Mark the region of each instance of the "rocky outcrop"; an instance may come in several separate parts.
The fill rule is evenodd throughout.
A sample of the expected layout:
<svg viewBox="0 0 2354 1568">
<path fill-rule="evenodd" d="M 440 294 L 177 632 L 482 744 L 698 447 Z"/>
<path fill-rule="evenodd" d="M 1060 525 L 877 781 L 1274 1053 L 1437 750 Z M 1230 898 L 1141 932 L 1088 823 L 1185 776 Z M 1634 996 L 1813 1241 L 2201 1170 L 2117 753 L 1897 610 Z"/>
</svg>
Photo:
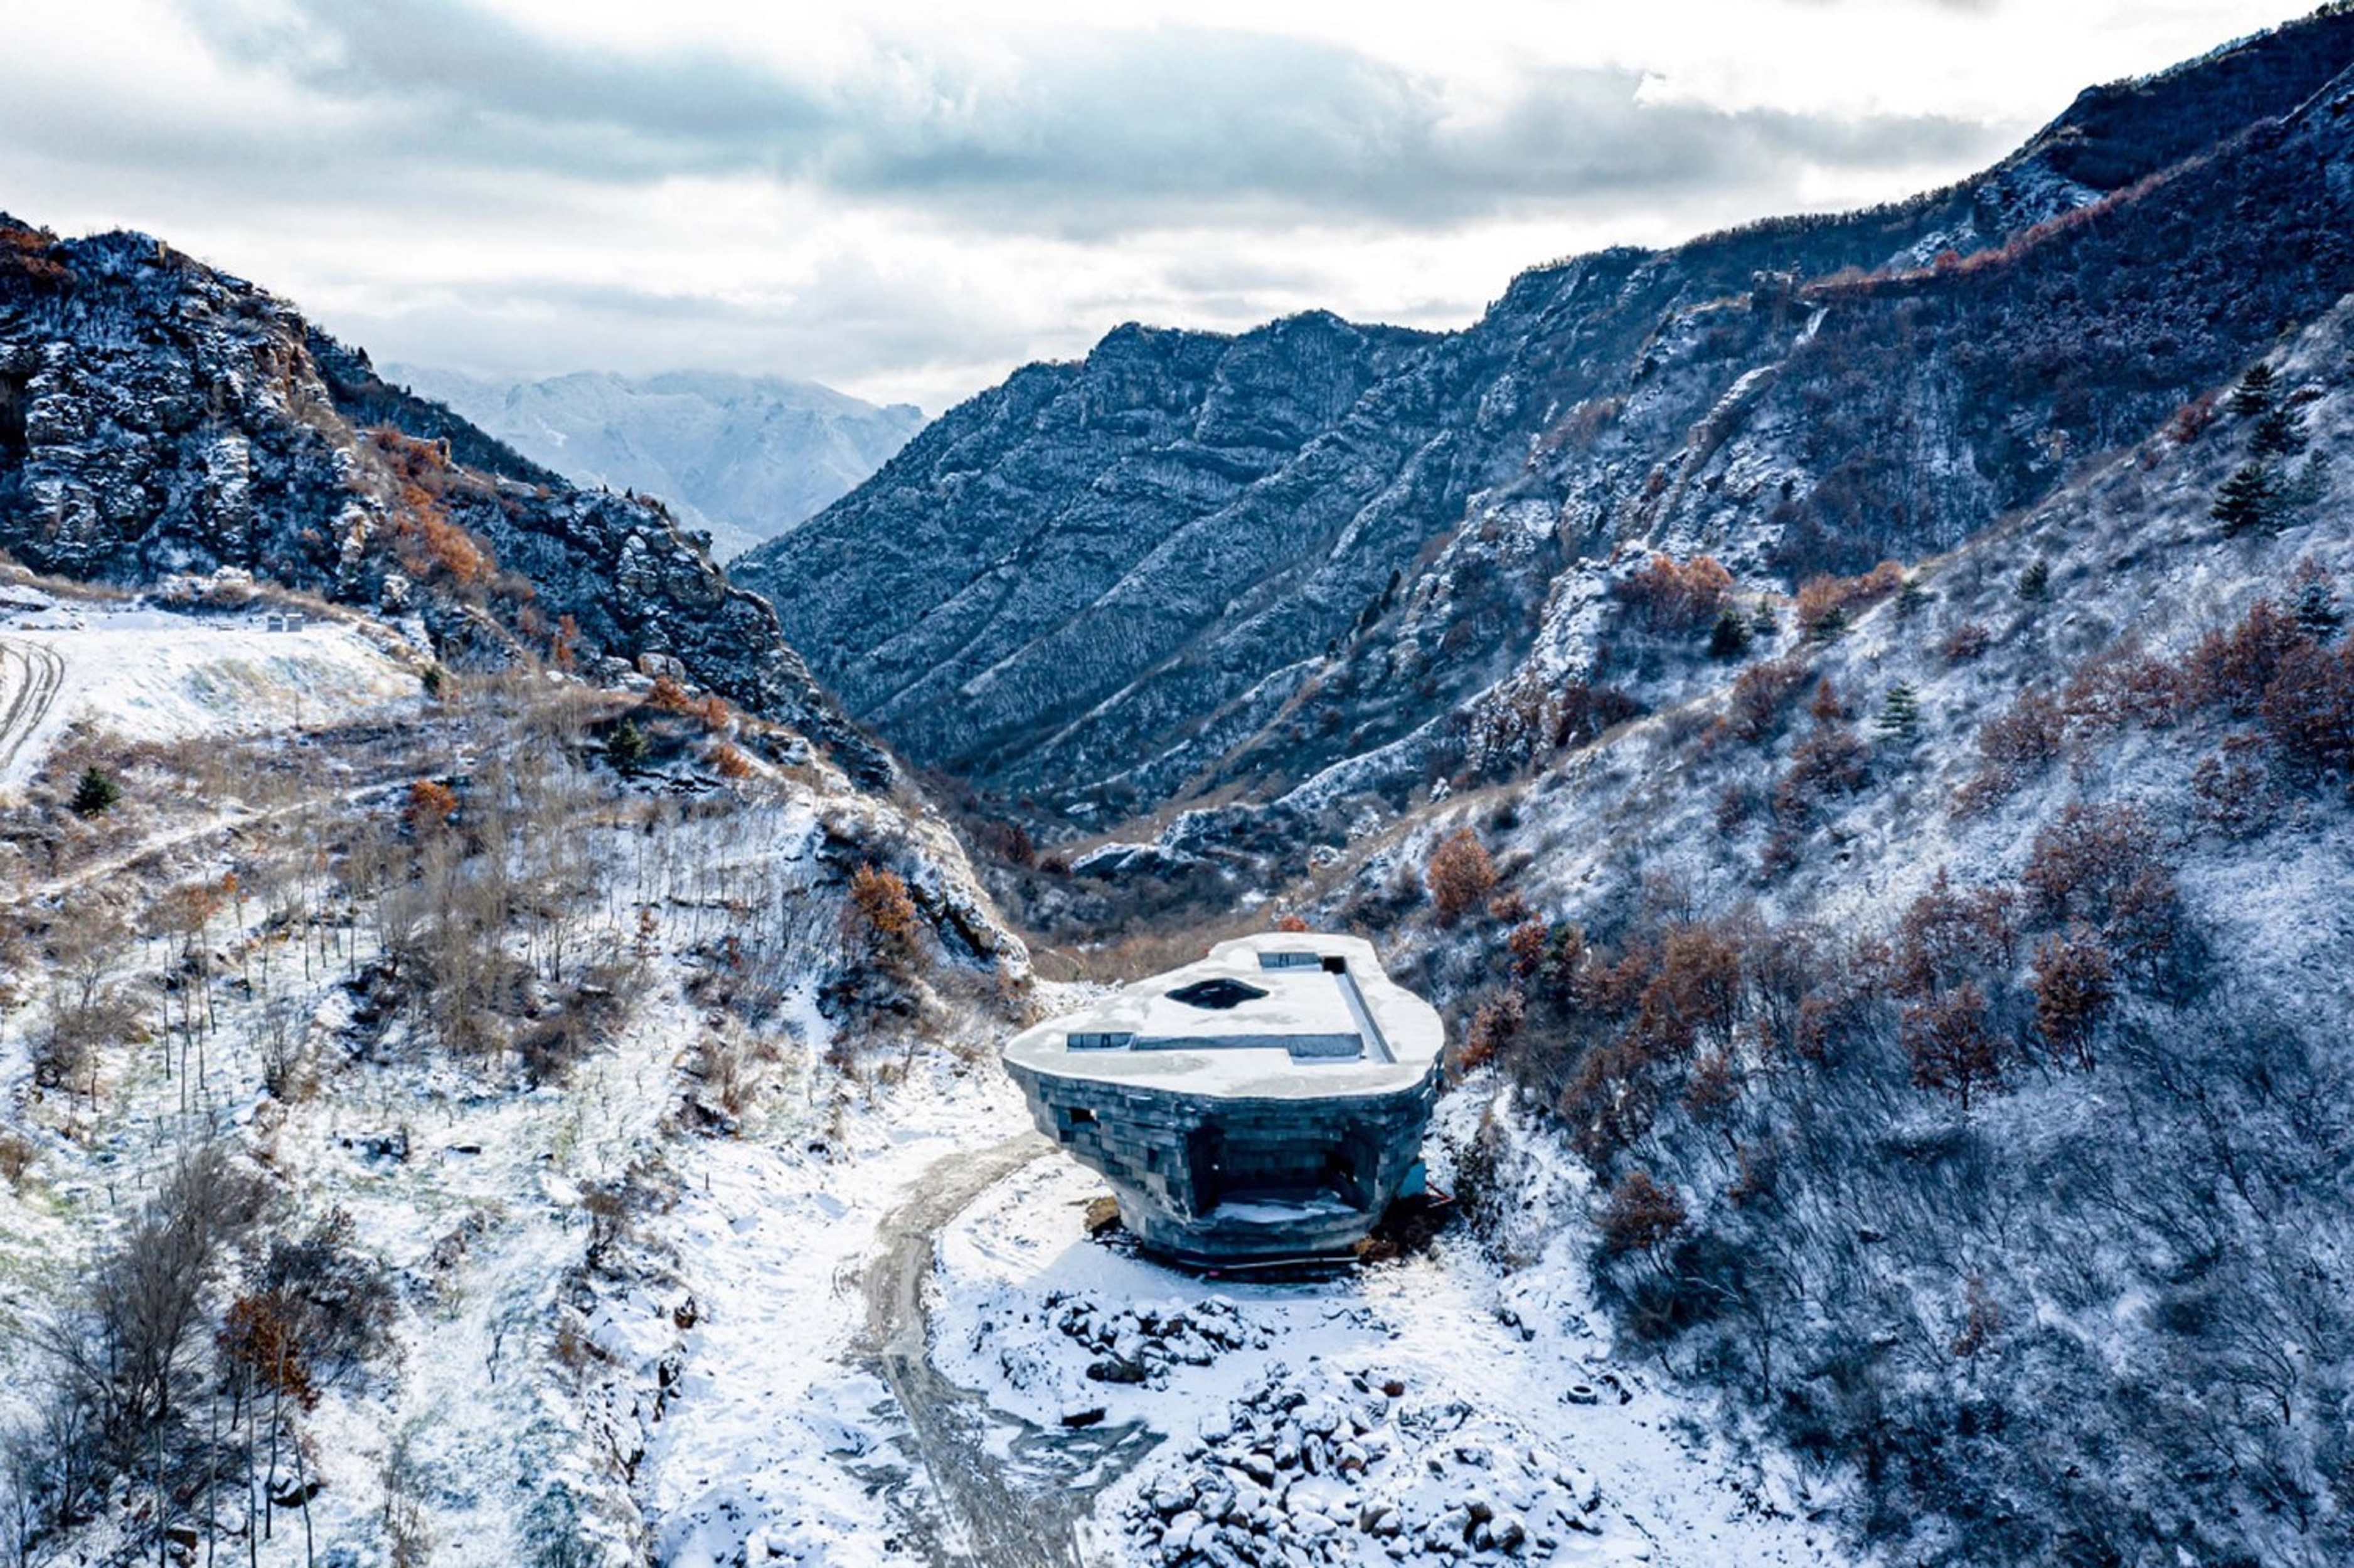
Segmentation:
<svg viewBox="0 0 2354 1568">
<path fill-rule="evenodd" d="M 360 607 L 420 614 L 448 660 L 502 656 L 522 648 L 586 666 L 669 655 L 702 684 L 761 715 L 803 730 L 869 781 L 889 777 L 885 756 L 839 713 L 782 637 L 766 603 L 737 588 L 656 503 L 572 487 L 449 413 L 384 384 L 363 355 L 317 332 L 287 303 L 139 235 L 116 233 L 67 242 L 0 217 L 0 546 L 38 570 L 130 583 L 228 566 Z"/>
<path fill-rule="evenodd" d="M 2152 79 L 2093 90 L 2003 164 L 1951 188 L 1864 214 L 1765 223 L 1663 252 L 1614 250 L 1532 270 L 1467 331 L 1425 337 L 1305 315 L 1235 337 L 1122 327 L 1079 364 L 1034 366 L 945 416 L 864 487 L 739 567 L 849 706 L 923 764 L 1098 823 L 1201 794 L 1267 800 L 1338 768 L 1422 781 L 1462 766 L 1486 703 L 1516 682 L 1605 678 L 1589 626 L 1603 573 L 1630 547 L 1719 554 L 1753 587 L 1938 552 L 2054 491 L 2088 456 L 2135 441 L 2354 285 L 2348 117 L 2329 82 L 2354 59 L 2354 16 L 2321 15 Z"/>
</svg>

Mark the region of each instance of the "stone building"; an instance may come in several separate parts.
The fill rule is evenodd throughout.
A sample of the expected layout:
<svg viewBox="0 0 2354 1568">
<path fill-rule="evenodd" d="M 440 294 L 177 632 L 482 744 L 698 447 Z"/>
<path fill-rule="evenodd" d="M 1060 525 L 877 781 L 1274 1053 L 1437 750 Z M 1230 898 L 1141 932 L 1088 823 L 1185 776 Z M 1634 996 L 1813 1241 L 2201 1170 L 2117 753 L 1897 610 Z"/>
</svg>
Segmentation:
<svg viewBox="0 0 2354 1568">
<path fill-rule="evenodd" d="M 1125 988 L 1097 1005 L 1025 1030 L 1005 1046 L 1005 1066 L 1023 1088 L 1038 1126 L 1109 1181 L 1128 1226 L 1152 1250 L 1183 1263 L 1208 1266 L 1345 1253 L 1420 1176 L 1420 1145 L 1436 1092 L 1443 1029 L 1436 1010 L 1388 979 L 1369 942 L 1348 937 L 1270 934 L 1222 942 L 1202 961 Z"/>
</svg>

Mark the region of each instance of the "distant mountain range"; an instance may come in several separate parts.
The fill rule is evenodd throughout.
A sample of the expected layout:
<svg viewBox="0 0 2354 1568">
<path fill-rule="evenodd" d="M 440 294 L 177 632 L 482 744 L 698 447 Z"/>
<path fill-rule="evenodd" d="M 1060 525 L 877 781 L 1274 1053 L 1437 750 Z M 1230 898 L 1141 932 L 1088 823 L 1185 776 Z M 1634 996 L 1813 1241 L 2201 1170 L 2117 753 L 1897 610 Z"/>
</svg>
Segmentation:
<svg viewBox="0 0 2354 1568">
<path fill-rule="evenodd" d="M 684 525 L 711 533 L 715 557 L 725 559 L 789 531 L 861 483 L 893 456 L 927 422 L 921 410 L 909 405 L 877 406 L 811 382 L 689 370 L 636 378 L 593 371 L 516 383 L 425 366 L 387 366 L 386 376 L 446 406 L 523 454 L 580 482 L 648 493 L 663 500 Z"/>
</svg>

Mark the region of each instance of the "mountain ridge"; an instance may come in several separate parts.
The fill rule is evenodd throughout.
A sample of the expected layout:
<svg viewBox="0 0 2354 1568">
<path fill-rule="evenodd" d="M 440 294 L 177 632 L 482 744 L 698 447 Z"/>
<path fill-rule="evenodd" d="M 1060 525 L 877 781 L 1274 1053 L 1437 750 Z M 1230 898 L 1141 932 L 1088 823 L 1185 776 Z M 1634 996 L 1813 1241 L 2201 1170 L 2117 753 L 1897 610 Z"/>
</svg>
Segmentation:
<svg viewBox="0 0 2354 1568">
<path fill-rule="evenodd" d="M 822 743 L 869 784 L 893 777 L 886 755 L 843 716 L 780 635 L 768 604 L 735 587 L 658 503 L 578 489 L 442 408 L 384 383 L 365 353 L 336 342 L 281 300 L 142 235 L 118 232 L 69 240 L 0 217 L 0 544 L 37 570 L 128 583 L 226 567 L 387 614 L 419 614 L 449 661 L 536 656 L 617 673 L 647 658 L 669 659 L 709 689 Z"/>
<path fill-rule="evenodd" d="M 1082 362 L 1031 367 L 947 414 L 868 484 L 737 567 L 846 703 L 917 763 L 1080 824 L 1101 825 L 1225 788 L 1278 794 L 1326 767 L 1388 746 L 1496 685 L 1543 642 L 1547 598 L 1588 594 L 1620 546 L 1731 549 L 1746 581 L 1779 581 L 1949 544 L 2055 485 L 2073 457 L 2131 440 L 2354 281 L 2323 238 L 2345 219 L 2340 127 L 2292 117 L 2354 58 L 2354 18 L 2332 10 L 2138 81 L 2094 90 L 1978 179 L 1863 213 L 1760 222 L 1664 251 L 1607 250 L 1527 270 L 1472 328 L 1402 343 L 1336 407 L 1262 433 L 1278 441 L 1243 461 L 1199 434 L 1246 427 L 1252 395 L 1279 409 L 1310 330 L 1275 323 L 1229 339 L 1119 329 Z M 1506 504 L 1544 503 L 1558 525 L 1505 569 L 1468 544 Z M 1306 691 L 1369 690 L 1306 736 L 1284 726 Z M 2062 273 L 2099 246 L 2126 291 L 2087 301 Z M 1239 359 L 1214 405 L 1219 370 L 1142 352 L 1151 343 Z M 2237 214 L 2221 194 L 2249 187 L 2274 211 Z M 1440 579 L 1458 564 L 1478 579 L 1463 593 Z M 1034 582 L 1031 561 L 1054 560 L 1056 582 Z"/>
</svg>

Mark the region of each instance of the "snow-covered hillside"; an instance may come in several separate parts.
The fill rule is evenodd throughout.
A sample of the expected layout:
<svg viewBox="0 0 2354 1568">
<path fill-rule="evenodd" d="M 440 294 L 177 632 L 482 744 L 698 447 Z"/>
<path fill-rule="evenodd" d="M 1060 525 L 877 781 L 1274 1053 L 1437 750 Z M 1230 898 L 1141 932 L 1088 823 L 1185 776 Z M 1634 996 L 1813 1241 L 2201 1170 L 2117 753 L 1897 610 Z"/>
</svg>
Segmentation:
<svg viewBox="0 0 2354 1568">
<path fill-rule="evenodd" d="M 58 697 L 10 735 L 25 786 L 1 814 L 12 1012 L 0 1049 L 0 1512 L 30 1562 L 239 1554 L 260 1563 L 803 1563 L 1511 1561 L 1843 1563 L 1794 1475 L 1705 1438 L 1691 1406 L 1614 1348 L 1583 1294 L 1570 1227 L 1539 1266 L 1508 1278 L 1469 1240 L 1321 1284 L 1211 1286 L 1085 1238 L 1080 1210 L 1099 1185 L 1032 1131 L 994 1047 L 1021 1019 L 1083 999 L 1068 987 L 1032 991 L 1021 949 L 993 927 L 940 822 L 862 794 L 788 735 L 641 683 L 634 695 L 544 673 L 435 677 L 395 627 L 309 606 L 158 609 L 55 583 L 16 582 L 0 647 L 55 651 Z M 1284 1436 L 1295 1391 L 1363 1429 Z M 239 700 L 282 658 L 274 706 Z M 91 770 L 115 782 L 104 805 L 73 789 Z M 1449 1141 L 1470 1137 L 1479 1107 L 1461 1100 Z M 1552 1201 L 1576 1205 L 1579 1180 L 1560 1171 Z M 131 1310 L 169 1285 L 164 1321 Z"/>
<path fill-rule="evenodd" d="M 742 1158 L 806 1160 L 810 1137 L 885 1127 L 892 1081 L 937 1065 L 1021 991 L 1021 950 L 992 927 L 943 830 L 859 789 L 793 735 L 673 684 L 614 693 L 548 673 L 453 673 L 418 655 L 413 632 L 285 595 L 245 609 L 148 607 L 61 583 L 14 581 L 0 647 L 54 674 L 7 732 L 23 783 L 0 808 L 0 874 L 12 1012 L 0 1042 L 0 1499 L 12 1561 L 150 1559 L 176 1538 L 272 1562 L 638 1562 L 669 1506 L 672 1469 L 640 1465 L 679 1363 L 676 1314 L 700 1281 L 684 1187 Z M 651 1300 L 667 1338 L 642 1365 L 591 1325 Z M 867 913 L 850 895 L 857 876 L 888 893 Z M 822 1202 L 806 1214 L 810 1243 L 830 1234 Z"/>
<path fill-rule="evenodd" d="M 423 699 L 421 678 L 433 662 L 420 638 L 314 604 L 202 613 L 157 607 L 143 598 L 99 593 L 58 594 L 22 585 L 0 588 L 0 788 L 18 787 L 38 771 L 61 737 L 79 730 L 101 730 L 124 741 L 168 743 L 238 735 L 292 738 L 312 729 L 410 715 Z"/>
<path fill-rule="evenodd" d="M 1732 1431 L 1756 1421 L 1809 1464 L 1839 1463 L 1864 1484 L 1844 1512 L 1850 1528 L 1929 1563 L 2067 1560 L 2097 1538 L 2122 1562 L 2338 1562 L 2354 1542 L 2342 1414 L 2354 1365 L 2348 1039 L 2354 944 L 2354 648 L 2348 643 L 2354 301 L 2346 301 L 2147 441 L 2093 461 L 2056 497 L 1949 552 L 1786 596 L 1697 558 L 1630 554 L 1563 617 L 1577 674 L 1525 670 L 1482 702 L 1470 734 L 1490 758 L 1404 810 L 1331 811 L 1327 864 L 1288 895 L 1320 924 L 1377 924 L 1412 980 L 1449 1001 L 1469 1096 L 1500 1080 L 1539 1117 L 1494 1129 L 1503 1231 L 1524 1174 L 1573 1149 L 1597 1183 L 1586 1241 L 1600 1298 L 1689 1387 L 1723 1391 Z M 1447 916 L 1426 889 L 1442 843 L 1477 869 L 1478 897 Z M 1710 601 L 1687 622 L 1674 609 L 1688 591 Z"/>
</svg>

